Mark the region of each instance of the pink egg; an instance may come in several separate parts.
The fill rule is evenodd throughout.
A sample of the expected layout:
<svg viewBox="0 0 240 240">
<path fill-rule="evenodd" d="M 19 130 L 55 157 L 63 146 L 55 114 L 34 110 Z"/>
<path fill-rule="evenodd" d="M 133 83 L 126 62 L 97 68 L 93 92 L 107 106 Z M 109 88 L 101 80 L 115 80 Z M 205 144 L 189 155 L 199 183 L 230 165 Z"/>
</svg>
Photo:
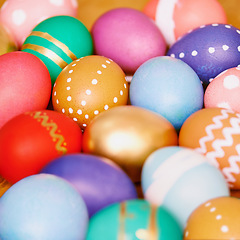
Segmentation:
<svg viewBox="0 0 240 240">
<path fill-rule="evenodd" d="M 155 23 L 147 16 L 143 13 L 141 11 L 129 8 L 117 8 L 107 12 L 98 18 L 92 28 L 92 33 L 96 54 L 110 58 L 120 66 L 126 74 L 133 74 L 140 65 L 151 58 L 164 55 L 166 50 L 166 43 L 161 32 Z"/>
<path fill-rule="evenodd" d="M 7 53 L 0 56 L 0 128 L 8 121 L 12 118 L 19 114 L 26 112 L 26 111 L 39 110 L 47 108 L 51 95 L 51 80 L 50 75 L 46 67 L 42 61 L 38 58 L 30 53 L 19 51 Z"/>
<path fill-rule="evenodd" d="M 190 31 L 200 26 L 215 23 L 227 23 L 227 18 L 224 9 L 221 5 L 217 0 L 159 0 L 149 0 L 145 6 L 143 12 L 154 20 L 162 32 L 165 38 L 168 45 L 173 44 L 177 39 L 185 34 Z"/>
<path fill-rule="evenodd" d="M 33 28 L 39 23 L 47 18 L 58 15 L 67 15 L 75 17 L 77 16 L 78 3 L 77 0 L 26 0 L 22 1 L 18 0 L 6 0 L 3 5 L 0 11 L 0 22 L 10 31 L 19 47 L 20 48 L 26 38 L 30 33 Z"/>
<path fill-rule="evenodd" d="M 212 80 L 206 89 L 204 97 L 204 104 L 206 108 L 216 107 L 230 109 L 237 112 L 240 112 L 240 106 L 239 102 L 240 96 L 240 69 L 239 67 L 236 67 L 228 69 L 227 70 L 221 73 Z"/>
</svg>

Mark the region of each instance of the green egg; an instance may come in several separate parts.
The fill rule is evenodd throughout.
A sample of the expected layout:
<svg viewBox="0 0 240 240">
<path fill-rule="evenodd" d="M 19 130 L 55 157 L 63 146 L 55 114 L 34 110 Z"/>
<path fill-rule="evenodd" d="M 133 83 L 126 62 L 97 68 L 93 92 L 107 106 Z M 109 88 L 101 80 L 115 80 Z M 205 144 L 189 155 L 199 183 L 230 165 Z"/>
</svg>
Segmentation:
<svg viewBox="0 0 240 240">
<path fill-rule="evenodd" d="M 157 240 L 183 240 L 183 233 L 179 225 L 176 221 L 170 214 L 168 211 L 161 207 L 156 207 L 149 204 L 146 200 L 140 199 L 134 200 L 129 200 L 119 203 L 115 203 L 108 206 L 104 208 L 96 213 L 90 218 L 88 231 L 86 240 Z"/>
<path fill-rule="evenodd" d="M 51 77 L 52 85 L 54 84 L 56 79 L 63 68 L 64 68 L 73 61 L 79 58 L 93 54 L 93 42 L 92 37 L 90 33 L 83 23 L 76 18 L 69 16 L 62 15 L 64 16 L 57 16 L 49 18 L 41 22 L 34 28 L 30 34 L 26 39 L 22 46 L 22 51 L 28 52 L 35 55 L 42 60 L 48 69 Z"/>
</svg>

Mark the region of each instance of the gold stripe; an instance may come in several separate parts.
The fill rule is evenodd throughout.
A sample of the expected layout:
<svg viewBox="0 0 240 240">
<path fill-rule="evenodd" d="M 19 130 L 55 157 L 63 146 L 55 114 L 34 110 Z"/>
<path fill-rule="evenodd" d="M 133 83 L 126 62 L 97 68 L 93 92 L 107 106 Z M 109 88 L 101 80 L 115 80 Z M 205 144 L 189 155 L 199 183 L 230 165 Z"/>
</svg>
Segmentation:
<svg viewBox="0 0 240 240">
<path fill-rule="evenodd" d="M 149 224 L 148 228 L 149 236 L 148 240 L 155 240 L 159 239 L 158 234 L 158 230 L 156 222 L 156 215 L 158 207 L 156 206 L 151 206 L 150 209 L 150 215 Z"/>
<path fill-rule="evenodd" d="M 120 214 L 119 218 L 120 217 L 119 221 L 120 223 L 119 225 L 118 240 L 124 240 L 125 238 L 125 225 L 126 209 L 126 204 L 127 203 L 123 202 L 121 203 L 120 204 Z"/>
<path fill-rule="evenodd" d="M 62 69 L 68 65 L 68 63 L 66 62 L 54 52 L 51 50 L 41 46 L 33 44 L 24 44 L 22 48 L 22 50 L 26 49 L 30 49 L 35 51 L 43 55 L 51 60 L 56 64 Z"/>
<path fill-rule="evenodd" d="M 73 60 L 73 61 L 77 59 L 77 58 L 74 53 L 70 51 L 70 50 L 66 45 L 55 38 L 53 37 L 49 34 L 46 32 L 34 31 L 29 35 L 31 36 L 35 36 L 43 38 L 49 41 L 50 42 L 51 42 L 58 47 L 69 57 Z"/>
<path fill-rule="evenodd" d="M 33 118 L 38 120 L 41 121 L 41 125 L 46 128 L 49 132 L 49 134 L 54 142 L 55 140 L 56 142 L 56 143 L 55 147 L 57 151 L 61 154 L 66 154 L 67 152 L 67 148 L 63 145 L 67 145 L 66 144 L 64 137 L 60 134 L 56 133 L 58 129 L 58 127 L 56 123 L 52 122 L 49 123 L 48 120 L 49 120 L 49 116 L 45 115 L 41 115 L 41 112 L 36 112 L 34 116 L 33 114 Z"/>
</svg>

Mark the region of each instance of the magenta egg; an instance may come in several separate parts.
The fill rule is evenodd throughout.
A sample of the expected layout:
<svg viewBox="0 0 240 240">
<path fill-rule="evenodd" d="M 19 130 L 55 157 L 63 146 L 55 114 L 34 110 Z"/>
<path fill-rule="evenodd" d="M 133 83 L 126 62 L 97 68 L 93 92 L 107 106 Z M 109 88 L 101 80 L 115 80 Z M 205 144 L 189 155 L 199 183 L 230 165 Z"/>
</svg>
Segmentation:
<svg viewBox="0 0 240 240">
<path fill-rule="evenodd" d="M 147 16 L 139 10 L 128 8 L 117 8 L 109 11 L 104 14 L 97 19 L 92 28 L 92 33 L 94 44 L 96 54 L 110 58 L 114 61 L 119 64 L 124 71 L 129 74 L 133 74 L 140 65 L 150 58 L 164 55 L 166 51 L 166 42 L 160 30 L 154 22 Z"/>
</svg>

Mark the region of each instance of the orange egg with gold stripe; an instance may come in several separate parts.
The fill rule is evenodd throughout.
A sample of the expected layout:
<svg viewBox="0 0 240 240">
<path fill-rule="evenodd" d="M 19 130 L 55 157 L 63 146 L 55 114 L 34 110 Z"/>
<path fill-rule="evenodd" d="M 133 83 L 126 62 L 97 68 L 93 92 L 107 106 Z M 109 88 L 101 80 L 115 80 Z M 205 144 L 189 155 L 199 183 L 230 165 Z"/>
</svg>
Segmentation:
<svg viewBox="0 0 240 240">
<path fill-rule="evenodd" d="M 231 189 L 240 189 L 240 114 L 229 109 L 217 108 L 206 108 L 198 111 L 191 115 L 183 124 L 179 134 L 179 145 L 192 148 L 198 152 L 206 156 L 209 161 L 221 170 Z"/>
<path fill-rule="evenodd" d="M 128 84 L 125 78 L 125 74 L 118 64 L 110 59 L 103 56 L 91 55 L 76 60 L 63 69 L 56 80 L 53 88 L 52 99 L 54 110 L 63 113 L 71 118 L 83 129 L 85 129 L 92 119 L 101 113 L 106 111 L 114 107 L 127 104 L 128 98 Z"/>
</svg>

